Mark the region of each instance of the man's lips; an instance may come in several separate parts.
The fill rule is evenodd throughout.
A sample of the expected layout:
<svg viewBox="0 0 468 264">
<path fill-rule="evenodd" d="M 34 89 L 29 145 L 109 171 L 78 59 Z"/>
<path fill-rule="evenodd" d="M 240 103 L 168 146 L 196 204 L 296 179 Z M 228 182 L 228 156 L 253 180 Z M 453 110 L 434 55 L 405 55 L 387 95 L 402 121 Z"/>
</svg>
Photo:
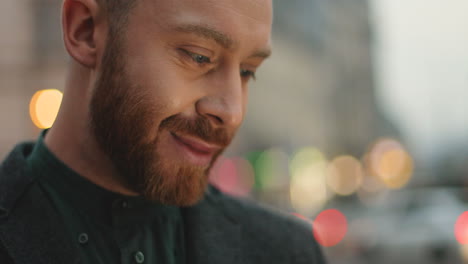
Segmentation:
<svg viewBox="0 0 468 264">
<path fill-rule="evenodd" d="M 213 144 L 208 143 L 198 138 L 184 135 L 178 135 L 172 132 L 170 134 L 180 143 L 183 145 L 195 154 L 202 156 L 211 156 L 221 149 L 221 147 Z"/>
<path fill-rule="evenodd" d="M 175 147 L 178 151 L 176 152 L 178 153 L 176 157 L 194 165 L 201 166 L 206 166 L 210 164 L 217 151 L 221 149 L 220 147 L 206 142 L 198 138 L 192 136 L 186 135 L 180 135 L 170 132 L 171 137 Z"/>
</svg>

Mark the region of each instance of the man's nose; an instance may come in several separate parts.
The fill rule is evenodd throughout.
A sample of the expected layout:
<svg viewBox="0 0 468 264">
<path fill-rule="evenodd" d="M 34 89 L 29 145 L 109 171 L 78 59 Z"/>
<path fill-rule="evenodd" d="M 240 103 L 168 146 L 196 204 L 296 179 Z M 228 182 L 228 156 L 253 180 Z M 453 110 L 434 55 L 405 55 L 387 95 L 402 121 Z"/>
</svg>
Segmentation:
<svg viewBox="0 0 468 264">
<path fill-rule="evenodd" d="M 208 119 L 214 127 L 223 127 L 229 129 L 237 129 L 241 124 L 243 119 L 246 100 L 245 89 L 242 84 L 242 81 L 238 70 L 236 71 L 224 72 L 220 72 L 211 78 L 206 89 L 207 94 L 196 103 L 197 112 Z"/>
</svg>

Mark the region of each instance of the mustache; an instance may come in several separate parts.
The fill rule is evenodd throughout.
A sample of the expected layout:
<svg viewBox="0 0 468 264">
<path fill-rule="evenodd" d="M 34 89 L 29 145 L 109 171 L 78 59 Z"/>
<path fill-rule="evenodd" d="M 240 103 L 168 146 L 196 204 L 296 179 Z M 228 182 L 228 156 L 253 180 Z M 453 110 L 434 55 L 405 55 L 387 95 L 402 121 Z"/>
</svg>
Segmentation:
<svg viewBox="0 0 468 264">
<path fill-rule="evenodd" d="M 208 143 L 218 145 L 222 147 L 227 147 L 230 143 L 232 139 L 232 134 L 228 132 L 226 128 L 214 128 L 211 123 L 208 119 L 200 116 L 195 119 L 189 119 L 179 116 L 181 115 L 176 115 L 165 119 L 161 122 L 160 127 L 162 129 L 166 129 L 173 132 L 179 132 L 179 133 L 192 135 L 197 137 Z"/>
</svg>

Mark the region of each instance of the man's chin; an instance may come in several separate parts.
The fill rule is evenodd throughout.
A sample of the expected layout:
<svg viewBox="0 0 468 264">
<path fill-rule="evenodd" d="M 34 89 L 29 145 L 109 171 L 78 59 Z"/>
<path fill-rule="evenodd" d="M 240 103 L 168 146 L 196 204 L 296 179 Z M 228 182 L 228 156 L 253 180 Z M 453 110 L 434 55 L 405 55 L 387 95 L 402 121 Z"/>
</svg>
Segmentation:
<svg viewBox="0 0 468 264">
<path fill-rule="evenodd" d="M 164 174 L 161 170 L 158 174 L 153 174 L 150 178 L 146 180 L 146 184 L 143 188 L 142 195 L 148 200 L 168 205 L 184 207 L 193 205 L 199 202 L 203 197 L 208 185 L 208 173 L 209 169 L 189 166 L 184 166 L 177 169 L 168 170 Z"/>
</svg>

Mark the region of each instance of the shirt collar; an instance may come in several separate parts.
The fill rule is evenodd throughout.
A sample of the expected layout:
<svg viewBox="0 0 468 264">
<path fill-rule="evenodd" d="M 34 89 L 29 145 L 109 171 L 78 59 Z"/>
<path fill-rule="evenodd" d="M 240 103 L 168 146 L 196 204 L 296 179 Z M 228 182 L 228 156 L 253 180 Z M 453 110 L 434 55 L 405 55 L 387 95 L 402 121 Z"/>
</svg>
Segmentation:
<svg viewBox="0 0 468 264">
<path fill-rule="evenodd" d="M 152 219 L 152 216 L 163 215 L 167 218 L 171 219 L 178 218 L 180 214 L 179 207 L 169 206 L 149 201 L 140 196 L 128 196 L 110 191 L 93 183 L 75 172 L 54 155 L 47 147 L 43 140 L 48 130 L 44 130 L 40 135 L 32 152 L 27 159 L 28 166 L 31 171 L 38 174 L 40 181 L 44 181 L 57 191 L 61 197 L 69 202 L 83 214 L 107 225 L 118 225 L 141 224 Z"/>
</svg>

